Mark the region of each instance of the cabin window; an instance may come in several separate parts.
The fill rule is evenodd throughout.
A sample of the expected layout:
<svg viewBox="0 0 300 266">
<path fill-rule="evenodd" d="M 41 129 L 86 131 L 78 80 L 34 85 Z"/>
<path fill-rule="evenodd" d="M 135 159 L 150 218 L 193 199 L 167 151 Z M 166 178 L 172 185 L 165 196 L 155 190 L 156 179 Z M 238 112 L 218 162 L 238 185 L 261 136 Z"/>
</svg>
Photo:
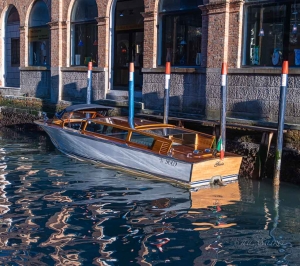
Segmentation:
<svg viewBox="0 0 300 266">
<path fill-rule="evenodd" d="M 259 3 L 250 5 L 246 8 L 245 17 L 245 28 L 243 65 L 252 66 L 269 66 L 280 67 L 283 61 L 287 60 L 290 66 L 300 66 L 300 26 L 299 22 L 300 16 L 300 0 L 287 0 L 283 1 L 269 1 L 263 4 Z"/>
<path fill-rule="evenodd" d="M 106 126 L 105 128 L 104 126 L 103 134 L 107 135 L 108 136 L 124 140 L 126 140 L 128 135 L 128 131 L 126 130 L 124 130 L 110 126 Z"/>
<path fill-rule="evenodd" d="M 72 121 L 64 123 L 64 127 L 71 128 L 77 130 L 79 130 L 81 127 L 81 121 Z"/>
<path fill-rule="evenodd" d="M 195 144 L 196 134 L 177 134 L 179 135 L 174 135 L 173 137 L 174 141 L 179 140 L 181 143 L 182 144 L 188 145 Z"/>
<path fill-rule="evenodd" d="M 96 123 L 91 121 L 88 121 L 87 125 L 85 130 L 91 132 L 100 133 L 98 134 L 103 134 L 104 128 L 105 126 L 101 124 Z"/>
<path fill-rule="evenodd" d="M 83 65 L 87 66 L 88 62 L 92 62 L 96 67 L 98 60 L 98 27 L 95 18 L 98 17 L 98 9 L 97 4 L 95 0 L 77 0 L 74 5 L 72 10 L 71 23 L 71 65 L 83 66 Z"/>
<path fill-rule="evenodd" d="M 29 65 L 36 66 L 49 65 L 50 60 L 49 59 L 50 52 L 49 54 L 50 45 L 49 40 L 50 30 L 48 24 L 50 21 L 50 17 L 49 13 L 48 8 L 44 1 L 40 0 L 35 2 L 30 14 L 28 34 L 29 48 Z"/>
<path fill-rule="evenodd" d="M 114 127 L 101 124 L 90 121 L 89 120 L 85 130 L 90 132 L 94 132 L 100 134 L 124 140 L 126 140 L 128 135 L 128 131 L 126 130 L 124 130 Z"/>
<path fill-rule="evenodd" d="M 153 137 L 148 136 L 140 134 L 136 132 L 133 132 L 130 139 L 131 140 L 129 141 L 134 143 L 143 145 L 149 148 L 152 148 L 153 144 L 155 140 Z"/>
<path fill-rule="evenodd" d="M 201 10 L 197 7 L 203 4 L 203 0 L 191 0 L 187 1 L 177 0 L 160 0 L 160 32 L 161 46 L 159 51 L 160 57 L 159 64 L 164 65 L 166 61 L 170 61 L 172 65 L 179 66 L 192 66 L 201 65 L 201 52 L 202 30 L 202 21 Z"/>
</svg>

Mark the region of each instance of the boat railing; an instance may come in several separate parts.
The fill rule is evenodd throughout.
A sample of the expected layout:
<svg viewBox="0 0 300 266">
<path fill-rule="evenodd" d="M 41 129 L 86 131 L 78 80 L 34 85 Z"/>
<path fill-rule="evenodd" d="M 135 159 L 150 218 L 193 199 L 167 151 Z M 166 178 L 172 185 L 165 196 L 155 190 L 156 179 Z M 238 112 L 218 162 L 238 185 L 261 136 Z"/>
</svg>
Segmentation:
<svg viewBox="0 0 300 266">
<path fill-rule="evenodd" d="M 103 138 L 121 143 L 125 143 L 130 146 L 138 147 L 144 149 L 150 149 L 155 152 L 167 155 L 172 145 L 172 140 L 146 132 L 147 131 L 140 131 L 136 129 L 132 129 L 124 126 L 118 125 L 113 125 L 109 123 L 102 121 L 90 119 L 91 120 L 82 120 L 82 124 L 80 130 L 81 133 L 91 136 Z"/>
</svg>

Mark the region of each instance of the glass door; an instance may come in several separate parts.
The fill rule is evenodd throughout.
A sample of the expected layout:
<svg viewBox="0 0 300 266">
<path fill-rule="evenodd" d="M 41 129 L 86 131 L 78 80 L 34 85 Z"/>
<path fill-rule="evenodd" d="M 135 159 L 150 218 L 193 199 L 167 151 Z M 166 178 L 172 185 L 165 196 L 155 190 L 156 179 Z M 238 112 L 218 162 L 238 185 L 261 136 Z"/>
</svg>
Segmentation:
<svg viewBox="0 0 300 266">
<path fill-rule="evenodd" d="M 128 90 L 129 72 L 129 63 L 134 61 L 135 67 L 135 89 L 140 90 L 142 89 L 142 73 L 141 71 L 143 63 L 143 31 L 131 30 L 133 31 L 120 32 L 116 32 L 114 69 L 114 89 L 124 90 Z"/>
</svg>

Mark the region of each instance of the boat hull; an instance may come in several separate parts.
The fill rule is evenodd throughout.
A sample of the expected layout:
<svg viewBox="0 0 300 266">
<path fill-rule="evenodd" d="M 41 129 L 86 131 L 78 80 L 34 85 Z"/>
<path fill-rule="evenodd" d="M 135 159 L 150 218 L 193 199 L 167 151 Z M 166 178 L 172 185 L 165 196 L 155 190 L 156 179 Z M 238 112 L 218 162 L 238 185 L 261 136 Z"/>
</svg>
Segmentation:
<svg viewBox="0 0 300 266">
<path fill-rule="evenodd" d="M 179 160 L 168 156 L 156 154 L 140 149 L 130 147 L 125 144 L 85 135 L 76 130 L 57 127 L 40 122 L 36 123 L 43 128 L 50 137 L 57 149 L 66 154 L 73 157 L 98 163 L 102 163 L 124 169 L 134 170 L 135 172 L 149 175 L 149 177 L 166 179 L 172 182 L 178 182 L 186 186 L 195 187 L 203 185 L 207 185 L 211 182 L 211 178 L 215 176 L 219 176 L 217 167 L 211 169 L 211 174 L 206 174 L 204 178 L 198 177 L 194 179 L 195 173 L 199 175 L 195 169 L 202 163 L 191 163 Z M 233 170 L 227 175 L 225 171 L 221 178 L 224 181 L 230 181 L 237 180 L 238 176 L 239 167 Z M 216 164 L 218 159 L 211 159 L 211 164 Z"/>
</svg>

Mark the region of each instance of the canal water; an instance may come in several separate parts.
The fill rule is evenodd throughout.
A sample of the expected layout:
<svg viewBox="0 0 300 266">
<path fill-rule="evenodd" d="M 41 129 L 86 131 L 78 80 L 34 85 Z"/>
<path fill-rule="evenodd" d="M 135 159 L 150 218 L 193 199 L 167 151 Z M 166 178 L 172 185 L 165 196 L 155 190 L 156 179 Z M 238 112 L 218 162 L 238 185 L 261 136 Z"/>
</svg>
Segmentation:
<svg viewBox="0 0 300 266">
<path fill-rule="evenodd" d="M 279 191 L 274 191 L 270 181 L 264 180 L 260 182 L 244 179 L 223 187 L 208 188 L 192 191 L 164 183 L 146 179 L 68 158 L 55 149 L 45 134 L 32 132 L 28 134 L 7 130 L 0 133 L 0 265 L 180 265 L 300 265 L 300 227 L 299 187 L 281 183 Z"/>
</svg>

